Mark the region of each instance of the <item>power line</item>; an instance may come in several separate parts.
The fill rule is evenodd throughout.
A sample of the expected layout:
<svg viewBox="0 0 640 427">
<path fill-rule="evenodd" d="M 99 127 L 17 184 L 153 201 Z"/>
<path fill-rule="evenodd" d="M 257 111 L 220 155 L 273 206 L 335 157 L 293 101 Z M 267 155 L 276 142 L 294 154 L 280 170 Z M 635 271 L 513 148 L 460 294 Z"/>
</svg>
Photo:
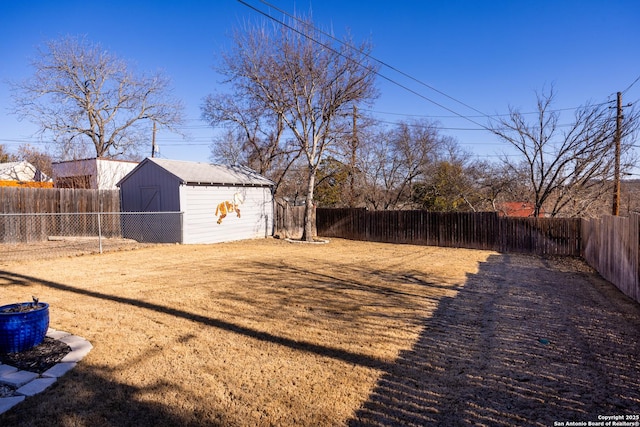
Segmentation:
<svg viewBox="0 0 640 427">
<path fill-rule="evenodd" d="M 368 109 L 363 108 L 362 111 L 380 114 L 402 116 L 407 117 L 430 118 L 436 119 L 445 118 L 459 118 L 459 116 L 443 115 L 430 115 L 410 114 L 389 112 L 379 111 Z M 550 110 L 546 111 L 549 113 L 553 113 L 565 111 L 574 111 L 584 107 L 569 107 L 563 108 Z M 503 117 L 510 116 L 512 113 L 499 113 L 488 116 L 489 117 Z M 537 115 L 541 113 L 538 111 L 532 111 L 530 112 L 523 112 L 525 113 L 518 112 L 518 114 L 523 115 Z M 596 107 L 604 105 L 609 104 L 614 101 L 608 101 L 592 105 L 592 107 Z M 473 118 L 488 117 L 486 116 L 466 116 Z"/>
<path fill-rule="evenodd" d="M 624 94 L 640 80 L 640 74 L 626 89 L 621 92 L 623 94 Z"/>
<path fill-rule="evenodd" d="M 364 54 L 367 58 L 371 59 L 383 66 L 388 68 L 413 81 L 455 102 L 480 114 L 480 117 L 485 117 L 490 119 L 492 117 L 475 108 L 422 81 L 422 80 L 416 78 L 391 65 L 390 64 L 364 52 L 360 52 Z M 325 32 L 312 25 L 315 31 L 339 43 L 359 52 L 359 51 L 356 47 L 346 43 L 343 41 L 338 39 L 332 35 Z M 260 2 L 273 9 L 300 23 L 304 23 L 298 18 L 264 0 L 259 0 Z"/>
<path fill-rule="evenodd" d="M 490 128 L 479 123 L 474 120 L 455 111 L 404 85 L 381 73 L 380 72 L 357 61 L 353 60 L 358 65 L 399 87 L 457 116 L 471 122 L 487 131 L 492 132 Z M 348 60 L 352 60 L 328 45 L 293 27 L 292 26 L 249 4 L 243 0 L 236 0 L 240 3 L 273 21 L 323 47 Z M 367 54 L 356 49 L 360 53 L 367 57 L 371 57 Z M 346 45 L 350 48 L 355 49 L 352 46 Z M 316 31 L 320 31 L 313 27 Z"/>
<path fill-rule="evenodd" d="M 455 115 L 452 116 L 437 116 L 403 115 L 409 117 L 448 118 L 462 118 L 480 127 L 479 128 L 439 127 L 439 129 L 446 130 L 469 131 L 488 131 L 493 133 L 494 130 L 472 119 L 475 118 L 487 118 L 494 121 L 497 117 L 508 116 L 512 113 L 489 115 L 425 83 L 420 80 L 373 56 L 360 50 L 351 44 L 346 43 L 319 29 L 312 23 L 305 22 L 283 10 L 264 0 L 258 0 L 263 4 L 283 14 L 296 22 L 312 28 L 315 32 L 331 39 L 350 49 L 355 51 L 383 66 L 388 68 L 416 82 L 421 85 L 450 99 L 480 114 L 479 116 L 463 115 L 404 85 L 368 66 L 347 57 L 327 44 L 305 33 L 257 8 L 243 0 L 238 0 L 238 2 L 271 20 L 339 55 L 346 59 L 354 61 L 358 65 L 374 73 L 380 77 L 401 88 Z M 550 110 L 550 113 L 565 111 L 577 110 L 583 107 L 572 107 Z M 539 110 L 534 112 L 518 113 L 524 115 L 530 115 L 539 114 Z M 593 108 L 610 103 L 604 102 L 592 105 Z M 634 85 L 640 79 L 640 75 L 627 89 Z M 397 113 L 381 113 L 383 114 L 404 115 Z M 378 120 L 383 123 L 390 123 L 384 121 Z"/>
</svg>

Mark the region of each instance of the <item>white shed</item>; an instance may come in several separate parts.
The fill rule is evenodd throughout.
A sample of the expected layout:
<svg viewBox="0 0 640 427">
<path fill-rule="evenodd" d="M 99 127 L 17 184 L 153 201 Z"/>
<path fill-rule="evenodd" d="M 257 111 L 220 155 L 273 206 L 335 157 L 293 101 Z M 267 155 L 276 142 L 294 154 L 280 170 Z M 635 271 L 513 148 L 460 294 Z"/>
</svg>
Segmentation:
<svg viewBox="0 0 640 427">
<path fill-rule="evenodd" d="M 92 158 L 57 162 L 52 163 L 53 174 L 55 179 L 55 186 L 59 188 L 77 188 L 107 190 L 117 190 L 116 184 L 137 166 L 139 162 L 118 160 L 103 158 Z"/>
<path fill-rule="evenodd" d="M 273 182 L 250 169 L 240 166 L 215 165 L 207 163 L 181 161 L 153 158 L 146 158 L 119 182 L 121 202 L 121 211 L 126 212 L 182 212 L 178 227 L 175 216 L 162 219 L 150 215 L 146 220 L 146 228 L 155 230 L 153 234 L 160 236 L 159 241 L 168 241 L 188 244 L 201 243 L 214 243 L 226 241 L 267 237 L 273 235 Z M 170 238 L 157 227 L 172 227 L 172 223 L 180 232 L 171 232 Z"/>
</svg>

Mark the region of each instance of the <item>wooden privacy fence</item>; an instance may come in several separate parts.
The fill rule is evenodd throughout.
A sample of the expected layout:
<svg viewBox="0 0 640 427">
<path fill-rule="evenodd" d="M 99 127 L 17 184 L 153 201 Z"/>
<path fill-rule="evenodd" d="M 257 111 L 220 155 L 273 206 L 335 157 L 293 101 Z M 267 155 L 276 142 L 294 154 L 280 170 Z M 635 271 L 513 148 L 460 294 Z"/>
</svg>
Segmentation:
<svg viewBox="0 0 640 427">
<path fill-rule="evenodd" d="M 608 216 L 596 219 L 584 219 L 582 223 L 583 247 L 582 257 L 607 280 L 614 284 L 625 294 L 636 301 L 640 302 L 640 259 L 639 255 L 640 243 L 640 215 L 632 213 L 630 217 Z"/>
<path fill-rule="evenodd" d="M 562 255 L 579 256 L 581 252 L 581 238 L 580 219 L 566 218 L 519 218 L 501 217 L 492 212 L 470 213 L 444 213 L 421 211 L 369 211 L 362 209 L 318 209 L 316 215 L 317 234 L 323 236 L 393 243 L 404 243 L 450 247 L 493 250 L 507 252 L 533 253 L 543 255 Z"/>
<path fill-rule="evenodd" d="M 119 190 L 105 190 L 45 188 L 0 187 L 0 213 L 76 213 L 99 212 L 120 212 L 120 205 Z"/>
<path fill-rule="evenodd" d="M 275 203 L 275 213 L 274 217 L 275 221 L 274 226 L 274 236 L 282 238 L 300 239 L 302 237 L 304 226 L 304 206 L 293 206 L 287 202 L 279 198 Z M 313 236 L 317 235 L 315 228 L 313 234 Z"/>
<path fill-rule="evenodd" d="M 96 235 L 99 228 L 105 236 L 112 235 L 120 235 L 120 221 L 119 214 L 109 215 L 102 219 L 102 224 L 98 215 L 89 215 L 100 212 L 119 213 L 120 209 L 119 190 L 58 189 L 10 187 L 0 187 L 0 243 L 28 242 L 45 240 L 52 236 L 91 236 Z"/>
<path fill-rule="evenodd" d="M 393 243 L 403 243 L 490 250 L 547 255 L 581 256 L 606 279 L 635 301 L 640 302 L 640 215 L 634 213 L 629 218 L 608 216 L 597 219 L 563 218 L 523 218 L 501 217 L 494 213 L 438 213 L 422 211 L 369 211 L 362 209 L 317 209 L 316 220 L 318 234 L 322 236 Z"/>
<path fill-rule="evenodd" d="M 496 250 L 502 252 L 515 252 L 548 255 L 580 256 L 582 246 L 581 223 L 581 218 L 519 218 L 497 217 L 498 226 L 496 230 L 497 245 Z"/>
</svg>

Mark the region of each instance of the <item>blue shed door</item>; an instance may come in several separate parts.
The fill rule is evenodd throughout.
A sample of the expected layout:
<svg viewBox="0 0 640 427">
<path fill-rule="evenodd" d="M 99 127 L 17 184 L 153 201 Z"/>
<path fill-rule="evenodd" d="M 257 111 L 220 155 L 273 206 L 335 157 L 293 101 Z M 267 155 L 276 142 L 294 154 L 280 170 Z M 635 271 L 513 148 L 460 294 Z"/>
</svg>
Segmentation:
<svg viewBox="0 0 640 427">
<path fill-rule="evenodd" d="M 140 187 L 140 212 L 159 212 L 161 207 L 160 200 L 160 188 L 157 186 L 153 186 L 149 187 Z"/>
<path fill-rule="evenodd" d="M 132 238 L 140 242 L 169 243 L 181 243 L 181 217 L 178 212 L 169 214 L 163 213 L 157 213 L 162 211 L 161 207 L 160 186 L 139 187 L 139 212 L 149 214 L 139 214 L 130 218 L 126 225 L 127 233 L 127 237 Z"/>
</svg>

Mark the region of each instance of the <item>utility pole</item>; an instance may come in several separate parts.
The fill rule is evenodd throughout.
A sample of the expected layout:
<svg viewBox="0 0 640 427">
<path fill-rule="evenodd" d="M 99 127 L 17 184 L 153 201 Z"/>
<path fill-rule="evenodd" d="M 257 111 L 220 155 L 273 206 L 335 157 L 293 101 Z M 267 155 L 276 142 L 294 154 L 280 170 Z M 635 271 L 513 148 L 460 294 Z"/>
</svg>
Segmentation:
<svg viewBox="0 0 640 427">
<path fill-rule="evenodd" d="M 357 127 L 357 107 L 354 103 L 353 108 L 352 137 L 351 143 L 350 176 L 350 194 L 349 207 L 355 207 L 355 176 L 356 172 L 357 150 L 358 146 Z"/>
<path fill-rule="evenodd" d="M 617 91 L 617 98 L 616 129 L 614 138 L 615 148 L 614 180 L 614 192 L 612 210 L 612 216 L 619 216 L 620 194 L 620 160 L 621 142 L 622 112 L 622 93 Z"/>
<path fill-rule="evenodd" d="M 154 158 L 156 153 L 156 124 L 155 120 L 153 121 L 152 146 L 151 157 Z"/>
</svg>

